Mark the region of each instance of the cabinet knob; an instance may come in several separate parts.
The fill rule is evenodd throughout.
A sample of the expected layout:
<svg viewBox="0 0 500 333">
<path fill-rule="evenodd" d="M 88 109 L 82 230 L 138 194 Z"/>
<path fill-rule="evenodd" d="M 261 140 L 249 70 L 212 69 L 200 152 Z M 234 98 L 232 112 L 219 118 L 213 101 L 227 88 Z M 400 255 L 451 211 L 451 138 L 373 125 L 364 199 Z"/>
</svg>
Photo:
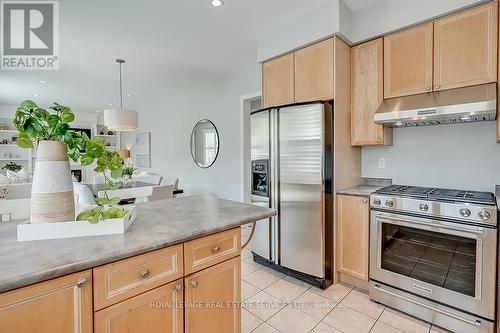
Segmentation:
<svg viewBox="0 0 500 333">
<path fill-rule="evenodd" d="M 435 90 L 438 90 L 442 87 L 440 85 L 436 85 L 435 88 Z"/>
<path fill-rule="evenodd" d="M 379 139 L 378 138 L 377 143 L 381 143 L 382 141 L 383 140 Z"/>
<path fill-rule="evenodd" d="M 180 283 L 178 286 L 177 284 L 175 288 L 176 292 L 181 292 L 183 291 L 183 287 Z"/>
<path fill-rule="evenodd" d="M 199 284 L 196 280 L 192 280 L 191 283 L 191 284 L 193 288 L 197 288 Z"/>
<path fill-rule="evenodd" d="M 364 202 L 362 203 L 367 204 L 368 202 L 368 200 L 366 199 L 362 201 Z"/>
<path fill-rule="evenodd" d="M 140 273 L 140 277 L 144 279 L 149 277 L 150 276 L 150 272 L 149 270 L 145 270 Z"/>
<path fill-rule="evenodd" d="M 81 278 L 77 281 L 76 285 L 78 288 L 82 288 L 86 287 L 88 283 L 88 279 L 86 278 Z"/>
<path fill-rule="evenodd" d="M 427 91 L 431 91 L 431 87 L 427 87 L 426 90 Z"/>
<path fill-rule="evenodd" d="M 216 246 L 212 248 L 212 252 L 215 253 L 219 252 L 220 251 L 220 247 L 218 246 Z"/>
</svg>

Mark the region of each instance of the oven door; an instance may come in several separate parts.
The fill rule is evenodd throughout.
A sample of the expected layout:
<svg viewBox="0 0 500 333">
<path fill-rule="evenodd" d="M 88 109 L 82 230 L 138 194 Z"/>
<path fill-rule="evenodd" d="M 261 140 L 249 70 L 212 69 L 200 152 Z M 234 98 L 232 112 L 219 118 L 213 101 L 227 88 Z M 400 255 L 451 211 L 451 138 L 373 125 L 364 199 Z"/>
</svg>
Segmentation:
<svg viewBox="0 0 500 333">
<path fill-rule="evenodd" d="M 465 311 L 493 320 L 495 316 L 496 240 L 496 229 L 404 215 L 371 210 L 370 242 L 370 279 L 377 281 L 461 310 Z"/>
</svg>

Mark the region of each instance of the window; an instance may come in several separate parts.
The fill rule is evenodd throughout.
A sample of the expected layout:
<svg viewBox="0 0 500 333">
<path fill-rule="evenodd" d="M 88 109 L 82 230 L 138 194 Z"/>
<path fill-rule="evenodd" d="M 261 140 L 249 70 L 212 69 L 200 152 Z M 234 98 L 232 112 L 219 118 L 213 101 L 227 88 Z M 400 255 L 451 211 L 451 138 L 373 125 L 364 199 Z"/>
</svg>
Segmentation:
<svg viewBox="0 0 500 333">
<path fill-rule="evenodd" d="M 215 159 L 217 151 L 217 137 L 215 131 L 212 129 L 203 129 L 203 139 L 204 147 L 203 145 L 204 153 L 204 162 L 208 165 L 212 163 Z"/>
</svg>

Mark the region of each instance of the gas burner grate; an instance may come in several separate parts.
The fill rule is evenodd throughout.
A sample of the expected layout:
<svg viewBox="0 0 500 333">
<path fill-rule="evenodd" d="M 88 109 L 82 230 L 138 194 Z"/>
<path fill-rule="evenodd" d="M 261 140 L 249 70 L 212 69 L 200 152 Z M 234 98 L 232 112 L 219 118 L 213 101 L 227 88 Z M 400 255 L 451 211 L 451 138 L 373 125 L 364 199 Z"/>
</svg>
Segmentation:
<svg viewBox="0 0 500 333">
<path fill-rule="evenodd" d="M 470 203 L 477 203 L 482 204 L 495 205 L 496 201 L 493 193 L 485 192 L 462 190 L 435 188 L 433 188 L 412 186 L 392 185 L 391 186 L 385 187 L 375 192 L 378 194 L 405 196 L 419 198 L 425 198 L 431 200 L 437 200 Z"/>
</svg>

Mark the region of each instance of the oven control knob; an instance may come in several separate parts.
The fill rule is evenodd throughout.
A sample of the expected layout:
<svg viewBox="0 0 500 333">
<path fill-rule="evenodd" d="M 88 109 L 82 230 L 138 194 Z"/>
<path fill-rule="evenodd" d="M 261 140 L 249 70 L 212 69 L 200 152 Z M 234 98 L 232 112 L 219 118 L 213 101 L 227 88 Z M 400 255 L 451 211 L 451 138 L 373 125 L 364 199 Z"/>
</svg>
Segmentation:
<svg viewBox="0 0 500 333">
<path fill-rule="evenodd" d="M 469 217 L 471 215 L 471 211 L 470 210 L 466 208 L 461 208 L 459 212 L 461 216 L 465 217 Z"/>
<path fill-rule="evenodd" d="M 385 205 L 388 207 L 392 207 L 394 206 L 394 202 L 391 200 L 386 200 Z"/>
<path fill-rule="evenodd" d="M 381 200 L 377 198 L 376 198 L 375 199 L 374 198 L 372 202 L 374 205 L 378 205 L 377 206 L 381 204 Z"/>
<path fill-rule="evenodd" d="M 420 212 L 421 211 L 425 212 L 428 211 L 429 208 L 427 204 L 423 203 L 419 205 Z"/>
<path fill-rule="evenodd" d="M 478 215 L 480 219 L 485 221 L 489 219 L 490 218 L 490 214 L 486 211 L 480 211 L 478 214 Z"/>
</svg>

